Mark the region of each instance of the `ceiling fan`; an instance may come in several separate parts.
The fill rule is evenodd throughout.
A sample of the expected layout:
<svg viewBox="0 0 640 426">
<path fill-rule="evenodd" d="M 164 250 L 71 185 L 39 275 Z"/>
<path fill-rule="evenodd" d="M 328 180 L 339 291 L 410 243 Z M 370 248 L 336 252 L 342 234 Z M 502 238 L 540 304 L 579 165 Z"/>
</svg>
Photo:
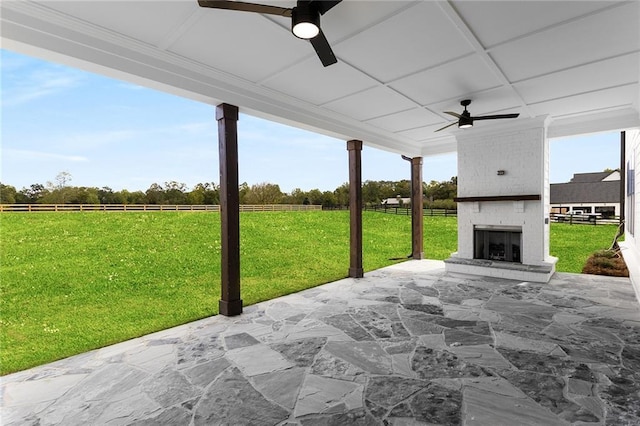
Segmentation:
<svg viewBox="0 0 640 426">
<path fill-rule="evenodd" d="M 443 112 L 458 118 L 458 121 L 447 125 L 434 131 L 437 132 L 445 129 L 458 123 L 458 127 L 462 129 L 472 127 L 474 121 L 479 120 L 503 119 L 512 118 L 517 118 L 520 113 L 504 114 L 493 115 L 479 116 L 472 116 L 467 110 L 467 106 L 471 104 L 471 100 L 467 99 L 461 101 L 460 104 L 464 107 L 464 111 L 460 114 L 454 112 L 448 111 Z"/>
<path fill-rule="evenodd" d="M 329 44 L 320 27 L 320 15 L 323 15 L 343 0 L 298 0 L 296 6 L 292 8 L 286 8 L 275 6 L 258 4 L 227 0 L 213 1 L 215 0 L 198 0 L 199 6 L 209 8 L 224 9 L 282 16 L 291 18 L 291 28 L 292 32 L 296 37 L 310 41 L 322 63 L 326 67 L 338 62 Z"/>
</svg>

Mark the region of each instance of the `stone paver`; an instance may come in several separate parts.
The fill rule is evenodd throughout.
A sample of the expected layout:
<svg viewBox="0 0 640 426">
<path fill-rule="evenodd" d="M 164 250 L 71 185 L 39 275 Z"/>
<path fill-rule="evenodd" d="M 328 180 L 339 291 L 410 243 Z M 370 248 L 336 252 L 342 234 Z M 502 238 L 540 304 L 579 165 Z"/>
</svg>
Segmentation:
<svg viewBox="0 0 640 426">
<path fill-rule="evenodd" d="M 362 280 L 346 279 L 246 308 L 239 318 L 212 317 L 2 378 L 2 425 L 85 425 L 89 424 L 180 425 L 408 425 L 412 424 L 473 425 L 640 425 L 640 309 L 628 279 L 557 273 L 549 284 L 542 284 L 445 273 L 442 261 L 410 261 L 366 274 Z"/>
</svg>

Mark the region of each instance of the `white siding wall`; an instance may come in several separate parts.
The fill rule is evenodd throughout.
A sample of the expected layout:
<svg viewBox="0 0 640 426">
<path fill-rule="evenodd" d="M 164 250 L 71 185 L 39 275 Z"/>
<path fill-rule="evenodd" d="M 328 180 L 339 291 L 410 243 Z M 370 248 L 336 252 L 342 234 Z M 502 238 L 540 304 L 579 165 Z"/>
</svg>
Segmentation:
<svg viewBox="0 0 640 426">
<path fill-rule="evenodd" d="M 620 244 L 625 261 L 629 269 L 632 283 L 635 289 L 638 300 L 640 301 L 640 192 L 640 129 L 633 129 L 626 131 L 625 162 L 625 167 L 631 167 L 634 169 L 635 181 L 635 208 L 632 208 L 631 197 L 626 194 L 625 215 L 625 241 Z M 625 172 L 625 188 L 628 188 L 629 183 Z"/>
</svg>

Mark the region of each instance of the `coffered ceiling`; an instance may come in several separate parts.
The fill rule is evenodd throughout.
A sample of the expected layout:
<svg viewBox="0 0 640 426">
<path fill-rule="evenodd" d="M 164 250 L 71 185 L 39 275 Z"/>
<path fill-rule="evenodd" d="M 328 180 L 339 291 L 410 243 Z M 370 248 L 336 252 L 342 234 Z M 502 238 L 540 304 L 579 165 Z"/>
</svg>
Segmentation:
<svg viewBox="0 0 640 426">
<path fill-rule="evenodd" d="M 472 115 L 519 112 L 523 118 L 550 115 L 550 137 L 640 127 L 640 3 L 636 1 L 377 1 L 345 0 L 322 16 L 322 28 L 339 62 L 323 68 L 310 43 L 292 36 L 289 18 L 199 7 L 196 0 L 164 1 L 35 1 L 3 0 L 0 6 L 2 47 L 60 62 L 215 105 L 222 102 L 238 105 L 243 112 L 343 139 L 361 139 L 368 145 L 408 155 L 428 155 L 456 150 L 453 126 L 443 132 L 434 132 L 453 119 L 442 111 L 461 112 L 460 100 L 470 98 Z M 295 1 L 266 1 L 260 2 L 293 8 Z M 493 127 L 497 122 L 479 121 L 474 126 Z"/>
</svg>

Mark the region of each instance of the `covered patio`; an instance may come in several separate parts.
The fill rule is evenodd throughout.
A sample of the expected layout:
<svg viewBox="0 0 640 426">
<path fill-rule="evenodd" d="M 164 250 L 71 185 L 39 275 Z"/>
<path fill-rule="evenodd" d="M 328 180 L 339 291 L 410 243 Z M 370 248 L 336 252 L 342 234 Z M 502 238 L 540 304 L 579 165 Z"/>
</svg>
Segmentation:
<svg viewBox="0 0 640 426">
<path fill-rule="evenodd" d="M 446 273 L 443 262 L 417 259 L 368 273 L 361 279 L 350 278 L 249 307 L 238 317 L 216 316 L 4 377 L 2 419 L 4 425 L 94 424 L 131 425 L 401 425 L 435 424 L 450 425 L 634 425 L 640 423 L 640 312 L 629 279 L 558 273 L 546 284 Z"/>
<path fill-rule="evenodd" d="M 338 62 L 324 67 L 310 43 L 291 34 L 289 17 L 203 8 L 195 1 L 177 1 L 2 1 L 0 18 L 3 47 L 210 104 L 219 130 L 220 168 L 222 232 L 222 316 L 210 318 L 3 378 L 3 424 L 279 424 L 284 425 L 407 424 L 637 424 L 640 420 L 640 312 L 629 280 L 557 273 L 548 251 L 549 221 L 548 138 L 640 128 L 640 3 L 633 1 L 342 1 L 322 16 L 322 28 Z M 350 166 L 351 258 L 345 269 L 351 278 L 254 306 L 242 307 L 237 186 L 237 129 L 241 112 L 344 139 Z M 391 151 L 410 160 L 413 206 L 421 205 L 422 157 L 458 151 L 461 212 L 458 254 L 447 263 L 423 260 L 421 213 L 413 212 L 413 261 L 365 274 L 362 263 L 361 150 L 371 147 Z M 506 280 L 503 271 L 484 267 L 490 259 L 475 259 L 473 238 L 477 231 L 520 233 L 513 257 L 525 264 Z M 515 120 L 477 121 L 470 130 L 456 117 L 466 99 L 472 116 L 518 114 Z M 295 1 L 267 1 L 263 3 L 290 8 Z M 485 222 L 470 223 L 476 215 Z"/>
</svg>

